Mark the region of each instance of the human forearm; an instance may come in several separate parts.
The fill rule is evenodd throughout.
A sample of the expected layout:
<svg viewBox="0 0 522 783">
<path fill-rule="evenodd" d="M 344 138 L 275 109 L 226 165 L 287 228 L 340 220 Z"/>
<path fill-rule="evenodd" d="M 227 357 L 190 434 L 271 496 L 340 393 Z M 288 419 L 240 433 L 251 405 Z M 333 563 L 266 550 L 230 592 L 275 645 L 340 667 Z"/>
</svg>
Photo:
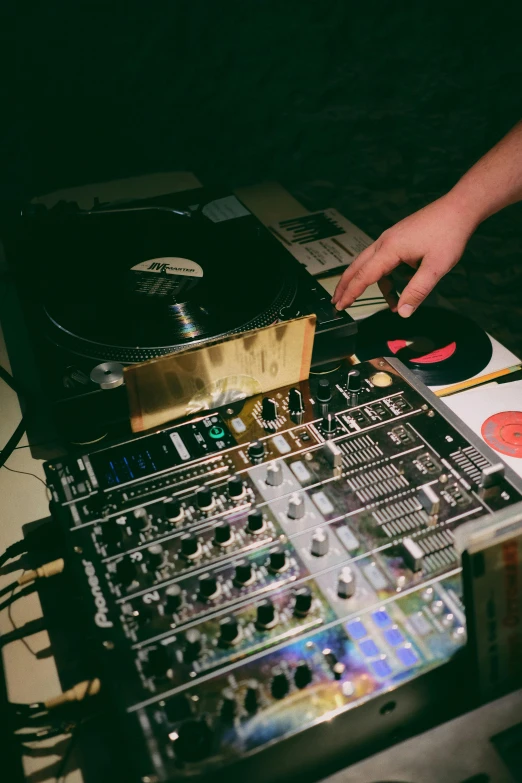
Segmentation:
<svg viewBox="0 0 522 783">
<path fill-rule="evenodd" d="M 522 120 L 473 166 L 466 173 L 447 194 L 446 199 L 451 202 L 456 210 L 476 228 L 481 222 L 501 209 L 522 199 Z"/>
</svg>

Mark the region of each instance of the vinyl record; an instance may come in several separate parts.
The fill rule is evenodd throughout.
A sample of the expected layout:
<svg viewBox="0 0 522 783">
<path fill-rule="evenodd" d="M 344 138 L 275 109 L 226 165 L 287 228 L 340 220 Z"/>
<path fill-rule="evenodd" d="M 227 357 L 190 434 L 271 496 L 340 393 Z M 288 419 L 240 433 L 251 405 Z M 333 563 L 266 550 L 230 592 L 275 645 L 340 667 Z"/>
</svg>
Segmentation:
<svg viewBox="0 0 522 783">
<path fill-rule="evenodd" d="M 460 382 L 479 374 L 490 362 L 492 355 L 492 346 L 488 335 L 470 319 L 452 311 L 429 307 L 422 307 L 409 318 L 405 319 L 387 309 L 359 322 L 357 356 L 361 361 L 384 356 L 395 356 L 427 385 L 446 385 Z"/>
<path fill-rule="evenodd" d="M 214 224 L 199 213 L 192 217 L 181 217 L 166 210 L 150 210 L 76 214 L 42 228 L 38 244 L 39 258 L 46 272 L 41 282 L 47 333 L 53 342 L 80 355 L 107 361 L 138 362 L 228 334 L 268 325 L 277 320 L 280 310 L 291 302 L 296 290 L 296 283 L 289 270 L 275 260 L 252 232 L 236 230 L 233 242 L 226 226 Z"/>
<path fill-rule="evenodd" d="M 481 433 L 483 438 L 489 446 L 498 452 L 512 457 L 522 459 L 522 411 L 505 411 L 496 413 L 485 420 L 481 428 Z"/>
</svg>

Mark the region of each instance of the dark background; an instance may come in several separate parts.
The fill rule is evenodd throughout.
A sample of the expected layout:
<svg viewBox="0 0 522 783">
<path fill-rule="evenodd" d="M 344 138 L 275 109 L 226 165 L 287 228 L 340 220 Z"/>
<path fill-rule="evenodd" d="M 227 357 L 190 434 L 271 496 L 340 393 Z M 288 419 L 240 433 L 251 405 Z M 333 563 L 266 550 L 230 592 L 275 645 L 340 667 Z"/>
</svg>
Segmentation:
<svg viewBox="0 0 522 783">
<path fill-rule="evenodd" d="M 311 208 L 334 206 L 372 236 L 445 192 L 465 170 L 522 116 L 522 75 L 521 14 L 516 3 L 351 2 L 339 0 L 267 0 L 172 0 L 168 2 L 3 2 L 1 25 L 4 93 L 0 131 L 0 198 L 26 198 L 62 187 L 162 170 L 193 170 L 204 183 L 245 184 L 276 178 Z M 442 282 L 441 291 L 518 354 L 522 354 L 522 208 L 519 204 L 488 220 L 473 237 L 462 263 Z"/>
</svg>

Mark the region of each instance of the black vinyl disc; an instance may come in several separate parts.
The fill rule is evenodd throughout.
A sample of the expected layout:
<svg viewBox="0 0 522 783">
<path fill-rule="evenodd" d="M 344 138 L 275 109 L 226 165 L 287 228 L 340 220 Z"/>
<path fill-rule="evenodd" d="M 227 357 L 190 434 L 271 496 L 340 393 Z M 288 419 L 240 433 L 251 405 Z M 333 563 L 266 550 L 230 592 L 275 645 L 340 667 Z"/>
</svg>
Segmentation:
<svg viewBox="0 0 522 783">
<path fill-rule="evenodd" d="M 405 319 L 387 309 L 359 322 L 358 334 L 357 355 L 360 360 L 367 360 L 383 356 L 395 356 L 409 369 L 427 385 L 448 385 L 466 380 L 480 373 L 488 364 L 492 356 L 492 344 L 488 336 L 481 328 L 468 318 L 452 311 L 433 307 L 421 307 L 410 317 Z"/>
<path fill-rule="evenodd" d="M 276 321 L 281 308 L 289 305 L 296 291 L 296 282 L 289 269 L 270 253 L 252 230 L 236 228 L 233 238 L 227 226 L 215 224 L 200 214 L 185 218 L 166 210 L 131 211 L 78 213 L 39 226 L 38 249 L 40 266 L 46 270 L 41 282 L 41 293 L 49 338 L 55 343 L 80 355 L 105 361 L 138 362 L 227 334 L 265 326 Z"/>
</svg>

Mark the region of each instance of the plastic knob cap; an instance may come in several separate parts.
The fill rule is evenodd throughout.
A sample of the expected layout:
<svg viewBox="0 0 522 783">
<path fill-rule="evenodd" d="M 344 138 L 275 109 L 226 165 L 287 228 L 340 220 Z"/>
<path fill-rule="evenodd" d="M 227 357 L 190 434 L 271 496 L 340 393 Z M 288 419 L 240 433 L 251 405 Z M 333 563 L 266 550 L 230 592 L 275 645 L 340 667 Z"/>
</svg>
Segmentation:
<svg viewBox="0 0 522 783">
<path fill-rule="evenodd" d="M 345 599 L 350 598 L 354 595 L 356 588 L 355 578 L 351 568 L 346 565 L 341 571 L 338 577 L 337 591 L 337 595 L 341 598 Z"/>
<path fill-rule="evenodd" d="M 271 690 L 272 696 L 276 699 L 282 699 L 289 693 L 289 683 L 286 675 L 281 669 L 275 669 L 273 672 L 273 676 L 271 684 Z"/>
<path fill-rule="evenodd" d="M 229 497 L 234 498 L 238 498 L 242 497 L 245 491 L 244 485 L 242 480 L 240 476 L 235 475 L 229 478 L 228 483 L 228 491 Z"/>
<path fill-rule="evenodd" d="M 259 684 L 254 680 L 250 680 L 247 684 L 247 689 L 245 694 L 244 703 L 245 710 L 250 714 L 255 714 L 259 707 Z"/>
<path fill-rule="evenodd" d="M 133 511 L 133 517 L 131 521 L 131 527 L 136 531 L 141 531 L 146 529 L 149 527 L 150 521 L 148 512 L 144 508 L 140 508 Z"/>
<path fill-rule="evenodd" d="M 247 532 L 254 534 L 261 532 L 265 527 L 265 523 L 263 515 L 261 511 L 256 509 L 250 512 L 248 516 L 247 525 Z"/>
<path fill-rule="evenodd" d="M 257 605 L 256 612 L 256 624 L 258 627 L 265 628 L 272 625 L 275 620 L 275 608 L 272 602 L 268 599 Z"/>
<path fill-rule="evenodd" d="M 321 429 L 324 435 L 329 435 L 335 433 L 337 426 L 335 415 L 328 413 L 322 418 Z"/>
<path fill-rule="evenodd" d="M 312 593 L 309 587 L 305 586 L 297 589 L 295 593 L 294 615 L 303 617 L 307 615 L 311 608 L 312 602 Z"/>
<path fill-rule="evenodd" d="M 225 688 L 222 693 L 221 714 L 221 718 L 226 722 L 232 722 L 237 713 L 238 707 L 236 697 L 232 688 Z"/>
<path fill-rule="evenodd" d="M 347 390 L 353 393 L 358 393 L 361 389 L 361 378 L 359 370 L 351 370 L 347 376 L 347 381 L 346 386 Z"/>
<path fill-rule="evenodd" d="M 234 580 L 238 585 L 243 585 L 247 584 L 251 580 L 253 572 L 252 566 L 250 562 L 245 559 L 236 564 Z"/>
<path fill-rule="evenodd" d="M 321 557 L 327 554 L 329 549 L 329 540 L 327 532 L 322 528 L 317 528 L 312 535 L 311 546 L 311 554 L 316 557 Z"/>
<path fill-rule="evenodd" d="M 230 524 L 226 522 L 223 522 L 216 526 L 214 534 L 214 539 L 215 543 L 221 546 L 225 546 L 232 542 L 232 533 L 231 529 Z"/>
<path fill-rule="evenodd" d="M 317 387 L 316 396 L 317 401 L 321 403 L 326 403 L 330 401 L 332 397 L 331 385 L 329 379 L 321 379 Z"/>
<path fill-rule="evenodd" d="M 262 460 L 264 456 L 264 447 L 263 443 L 259 441 L 254 441 L 248 448 L 248 453 L 249 457 L 252 462 L 256 462 Z"/>
<path fill-rule="evenodd" d="M 175 522 L 180 520 L 183 516 L 183 510 L 181 506 L 180 501 L 176 499 L 168 499 L 163 504 L 163 516 L 170 522 Z"/>
<path fill-rule="evenodd" d="M 165 609 L 167 613 L 172 614 L 178 611 L 183 603 L 183 595 L 180 585 L 174 584 L 166 588 L 165 593 L 166 600 L 165 603 Z"/>
<path fill-rule="evenodd" d="M 171 658 L 170 651 L 164 645 L 159 645 L 149 650 L 145 666 L 146 674 L 152 677 L 161 677 L 165 676 L 171 666 Z"/>
<path fill-rule="evenodd" d="M 305 506 L 303 498 L 299 495 L 294 495 L 290 498 L 287 512 L 287 516 L 291 519 L 299 519 L 303 517 L 305 513 Z"/>
<path fill-rule="evenodd" d="M 265 422 L 271 422 L 276 420 L 278 415 L 278 405 L 276 401 L 272 398 L 263 398 L 262 405 L 262 417 Z"/>
<path fill-rule="evenodd" d="M 234 617 L 226 617 L 220 621 L 220 634 L 219 639 L 220 645 L 224 646 L 233 645 L 239 639 L 240 631 L 237 619 Z"/>
<path fill-rule="evenodd" d="M 309 666 L 306 662 L 300 662 L 296 668 L 294 676 L 294 681 L 297 688 L 302 689 L 309 685 L 312 680 L 312 672 Z"/>
<path fill-rule="evenodd" d="M 300 390 L 296 388 L 290 388 L 288 396 L 288 408 L 291 414 L 295 414 L 303 412 L 304 408 L 303 399 L 302 394 Z"/>
<path fill-rule="evenodd" d="M 195 661 L 200 655 L 202 648 L 202 636 L 198 629 L 193 628 L 188 630 L 185 635 L 185 644 L 183 654 L 184 661 L 188 663 Z"/>
<path fill-rule="evenodd" d="M 282 571 L 286 567 L 287 563 L 287 558 L 286 553 L 284 549 L 278 549 L 271 552 L 269 558 L 269 566 L 271 571 L 276 572 Z"/>
<path fill-rule="evenodd" d="M 204 599 L 209 599 L 213 597 L 218 591 L 218 584 L 216 578 L 212 576 L 207 574 L 200 577 L 199 580 L 199 590 L 200 596 Z"/>
<path fill-rule="evenodd" d="M 211 508 L 213 504 L 213 497 L 211 491 L 208 487 L 202 487 L 197 491 L 196 498 L 197 504 L 200 509 L 205 510 Z"/>
<path fill-rule="evenodd" d="M 199 543 L 198 539 L 193 533 L 187 533 L 182 536 L 180 540 L 181 544 L 181 553 L 183 557 L 188 558 L 192 558 L 196 557 L 199 551 Z"/>
<path fill-rule="evenodd" d="M 281 465 L 279 462 L 275 462 L 269 464 L 267 468 L 266 480 L 266 484 L 270 486 L 280 486 L 283 482 L 283 473 Z"/>
<path fill-rule="evenodd" d="M 117 579 L 124 588 L 130 586 L 137 576 L 137 568 L 135 563 L 128 557 L 117 563 L 116 570 Z"/>
</svg>

